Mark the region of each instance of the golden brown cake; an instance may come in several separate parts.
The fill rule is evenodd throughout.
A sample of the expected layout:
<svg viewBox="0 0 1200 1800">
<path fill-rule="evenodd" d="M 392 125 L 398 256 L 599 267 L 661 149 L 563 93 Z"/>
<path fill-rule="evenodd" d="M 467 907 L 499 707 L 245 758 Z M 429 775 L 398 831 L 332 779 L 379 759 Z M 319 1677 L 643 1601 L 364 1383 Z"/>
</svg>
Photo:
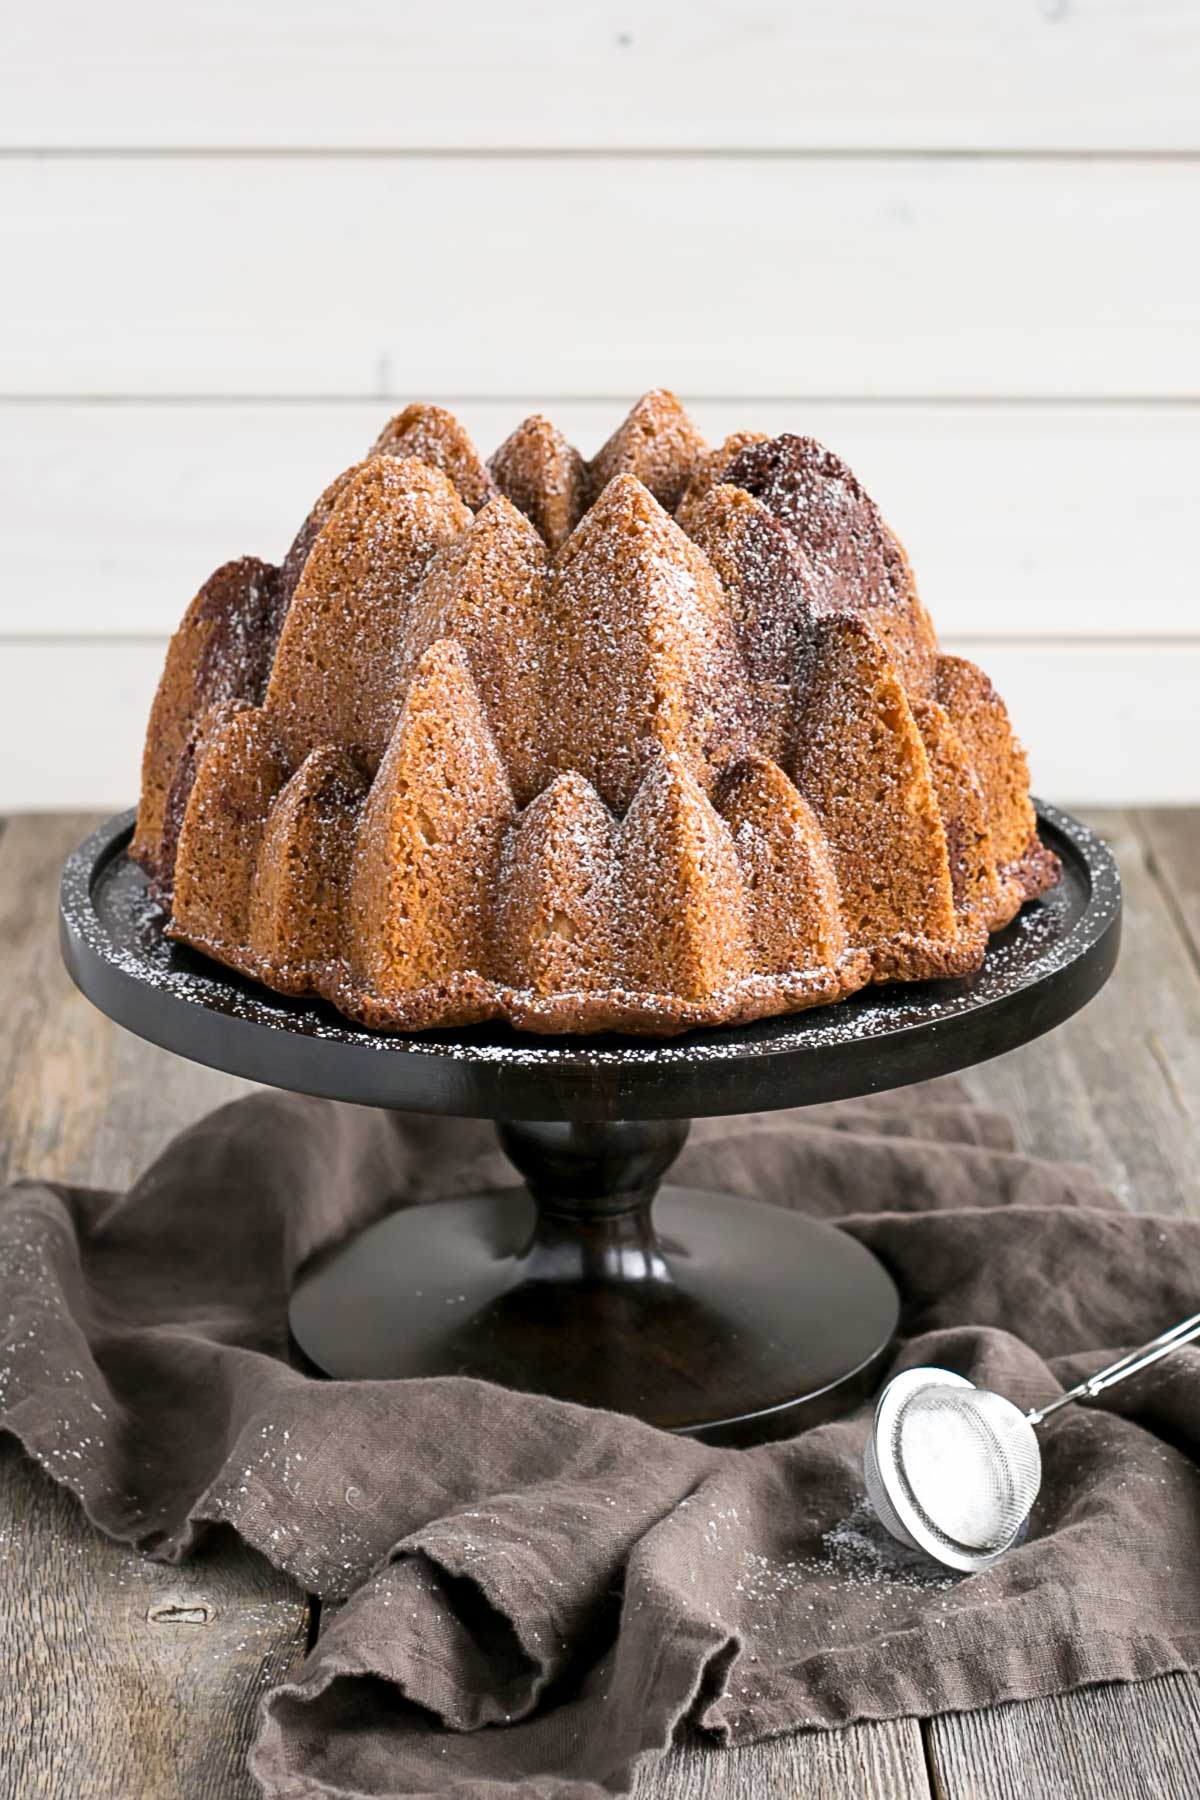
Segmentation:
<svg viewBox="0 0 1200 1800">
<path fill-rule="evenodd" d="M 836 1002 L 869 982 L 960 976 L 979 967 L 989 935 L 1058 877 L 1056 861 L 1038 842 L 1024 756 L 989 679 L 969 661 L 941 654 L 903 550 L 849 469 L 811 438 L 742 433 L 710 449 L 669 392 L 646 395 L 589 465 L 542 416 L 526 419 L 485 466 L 461 426 L 440 407 L 410 405 L 319 499 L 279 567 L 244 558 L 211 576 L 174 636 L 150 720 L 134 849 L 169 917 L 168 934 L 288 995 L 317 995 L 373 1028 L 419 1029 L 500 1018 L 528 1031 L 669 1033 Z"/>
</svg>

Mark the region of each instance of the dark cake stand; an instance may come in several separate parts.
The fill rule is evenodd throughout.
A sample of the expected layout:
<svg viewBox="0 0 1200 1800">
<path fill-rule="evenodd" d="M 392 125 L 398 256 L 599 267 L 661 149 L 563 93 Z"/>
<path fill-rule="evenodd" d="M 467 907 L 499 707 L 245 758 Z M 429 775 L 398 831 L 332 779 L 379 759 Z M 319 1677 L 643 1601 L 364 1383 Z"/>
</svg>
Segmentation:
<svg viewBox="0 0 1200 1800">
<path fill-rule="evenodd" d="M 61 948 L 81 991 L 120 1025 L 178 1054 L 269 1086 L 392 1109 L 493 1119 L 523 1188 L 395 1211 L 302 1269 L 290 1304 L 293 1336 L 311 1362 L 339 1378 L 464 1374 L 624 1412 L 713 1441 L 744 1442 L 787 1433 L 844 1409 L 870 1387 L 898 1322 L 898 1294 L 882 1265 L 850 1236 L 795 1211 L 660 1182 L 684 1144 L 690 1118 L 788 1107 L 867 1094 L 971 1066 L 1049 1031 L 1085 1004 L 1109 977 L 1119 949 L 1120 876 L 1107 847 L 1066 813 L 1040 806 L 1041 835 L 1063 860 L 1062 881 L 993 940 L 981 971 L 967 980 L 866 989 L 842 1004 L 744 1027 L 692 1032 L 676 1039 L 540 1038 L 494 1027 L 400 1036 L 359 1029 L 321 1003 L 288 1001 L 165 939 L 142 873 L 127 857 L 133 814 L 111 819 L 68 859 L 61 888 Z"/>
</svg>

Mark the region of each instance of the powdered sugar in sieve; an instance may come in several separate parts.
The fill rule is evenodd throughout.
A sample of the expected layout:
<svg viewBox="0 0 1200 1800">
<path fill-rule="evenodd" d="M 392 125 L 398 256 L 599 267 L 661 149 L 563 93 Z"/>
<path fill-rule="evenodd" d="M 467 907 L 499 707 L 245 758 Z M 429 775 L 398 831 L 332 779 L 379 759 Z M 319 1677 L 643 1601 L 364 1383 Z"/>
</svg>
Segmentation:
<svg viewBox="0 0 1200 1800">
<path fill-rule="evenodd" d="M 1041 1409 L 1023 1413 L 1012 1402 L 949 1371 L 930 1367 L 907 1370 L 888 1383 L 879 1401 L 863 1464 L 868 1497 L 884 1527 L 904 1544 L 921 1549 L 949 1567 L 967 1571 L 982 1569 L 1013 1546 L 1020 1536 L 1041 1486 L 1041 1457 L 1035 1427 L 1066 1404 L 1095 1396 L 1200 1336 L 1200 1314 L 1196 1314 L 1136 1351 L 1126 1354 Z"/>
</svg>

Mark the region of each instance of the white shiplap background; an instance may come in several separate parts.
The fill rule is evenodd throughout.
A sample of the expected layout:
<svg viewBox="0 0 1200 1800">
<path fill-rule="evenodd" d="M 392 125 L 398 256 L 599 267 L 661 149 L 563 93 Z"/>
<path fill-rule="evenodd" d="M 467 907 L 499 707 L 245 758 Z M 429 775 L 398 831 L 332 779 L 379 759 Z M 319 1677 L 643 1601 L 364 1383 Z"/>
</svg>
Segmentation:
<svg viewBox="0 0 1200 1800">
<path fill-rule="evenodd" d="M 168 634 L 202 577 L 231 554 L 280 555 L 313 495 L 409 397 L 451 404 L 487 451 L 533 406 L 547 410 L 590 453 L 644 386 L 675 386 L 713 438 L 738 425 L 814 432 L 849 457 L 906 542 L 944 640 L 984 663 L 1007 696 L 1045 794 L 1072 801 L 1200 800 L 1200 662 L 1196 497 L 1200 442 L 1200 0 L 833 0 L 497 6 L 466 0 L 453 9 L 385 0 L 51 4 L 10 20 L 0 71 L 0 807 L 124 804 L 133 797 L 142 726 Z"/>
</svg>

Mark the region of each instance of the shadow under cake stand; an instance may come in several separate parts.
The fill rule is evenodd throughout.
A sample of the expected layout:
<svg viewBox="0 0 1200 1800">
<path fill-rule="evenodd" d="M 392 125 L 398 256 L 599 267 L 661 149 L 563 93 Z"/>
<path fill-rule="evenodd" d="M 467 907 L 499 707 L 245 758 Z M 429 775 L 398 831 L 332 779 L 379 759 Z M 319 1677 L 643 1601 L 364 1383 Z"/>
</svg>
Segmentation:
<svg viewBox="0 0 1200 1800">
<path fill-rule="evenodd" d="M 868 988 L 842 1004 L 736 1028 L 694 1031 L 678 1038 L 541 1038 L 495 1026 L 401 1036 L 360 1029 L 320 1002 L 288 1001 L 165 939 L 142 872 L 128 859 L 133 813 L 112 818 L 70 856 L 61 883 L 60 939 L 67 969 L 86 996 L 120 1025 L 174 1053 L 269 1086 L 389 1109 L 491 1119 L 525 1186 L 473 1198 L 400 1208 L 302 1267 L 289 1307 L 293 1337 L 312 1364 L 337 1378 L 465 1375 L 618 1411 L 715 1442 L 751 1442 L 792 1432 L 845 1409 L 873 1387 L 899 1318 L 896 1288 L 877 1258 L 847 1234 L 798 1212 L 706 1190 L 659 1184 L 684 1144 L 689 1119 L 798 1106 L 894 1088 L 977 1064 L 1051 1030 L 1085 1004 L 1105 982 L 1117 958 L 1121 910 L 1119 873 L 1107 847 L 1068 814 L 1039 805 L 1041 836 L 1063 861 L 1061 882 L 993 939 L 981 971 L 967 980 Z"/>
</svg>

